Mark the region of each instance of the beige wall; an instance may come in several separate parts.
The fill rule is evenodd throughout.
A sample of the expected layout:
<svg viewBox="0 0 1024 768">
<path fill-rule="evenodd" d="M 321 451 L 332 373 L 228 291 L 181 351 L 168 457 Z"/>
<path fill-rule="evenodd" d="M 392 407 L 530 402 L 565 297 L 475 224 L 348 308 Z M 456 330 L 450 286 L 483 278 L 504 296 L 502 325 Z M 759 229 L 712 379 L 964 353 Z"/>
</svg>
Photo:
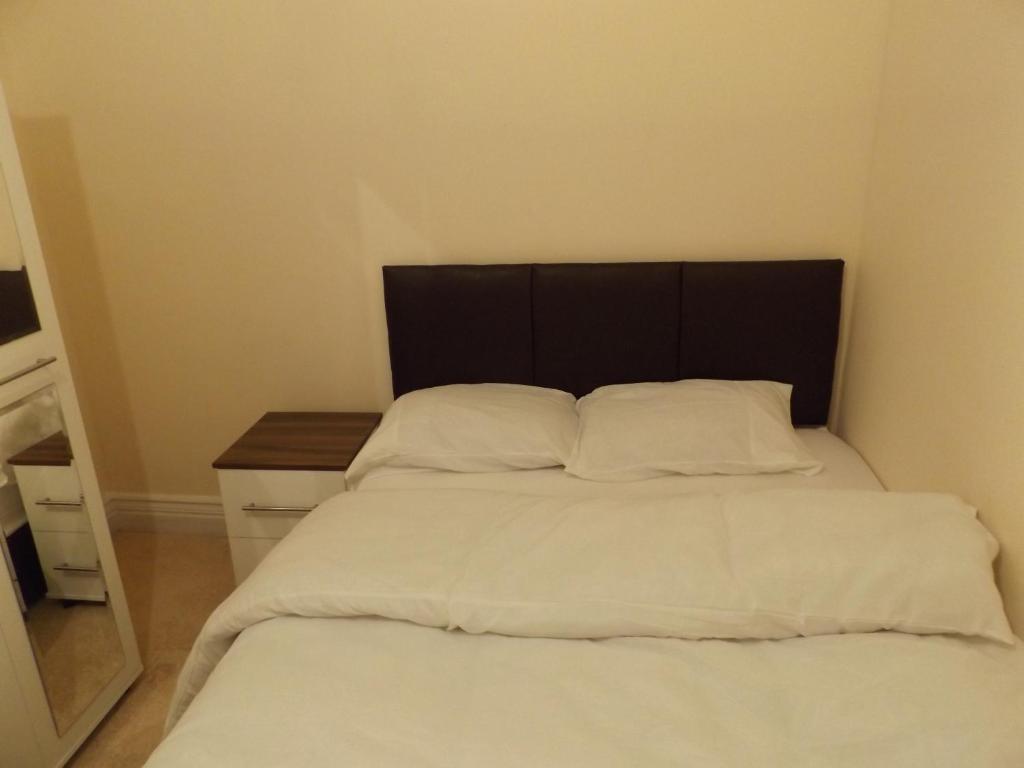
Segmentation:
<svg viewBox="0 0 1024 768">
<path fill-rule="evenodd" d="M 891 489 L 932 489 L 956 492 L 981 509 L 982 518 L 1004 544 L 1000 567 L 1003 593 L 1019 634 L 1024 626 L 1024 4 L 1014 0 L 950 1 L 898 0 L 894 7 L 862 255 L 855 298 L 842 415 L 843 431 Z"/>
<path fill-rule="evenodd" d="M 888 14 L 887 0 L 639 2 L 253 2 L 0 2 L 0 64 L 104 490 L 182 494 L 216 493 L 209 460 L 263 409 L 367 408 L 385 403 L 389 392 L 378 266 L 390 262 L 835 255 L 849 260 L 853 321 L 841 420 L 844 431 L 890 487 L 952 490 L 976 504 L 1004 544 L 1002 584 L 1019 632 L 1024 614 L 1024 311 L 1024 6 L 1015 0 L 895 0 L 870 186 L 867 177 Z"/>
<path fill-rule="evenodd" d="M 183 494 L 216 493 L 209 461 L 265 409 L 357 408 L 384 404 L 389 389 L 378 267 L 385 262 L 711 257 L 836 256 L 856 261 L 886 19 L 886 0 L 752 2 L 748 0 L 444 2 L 86 1 L 76 3 L 9 0 L 0 5 L 0 70 L 10 102 L 105 490 Z"/>
</svg>

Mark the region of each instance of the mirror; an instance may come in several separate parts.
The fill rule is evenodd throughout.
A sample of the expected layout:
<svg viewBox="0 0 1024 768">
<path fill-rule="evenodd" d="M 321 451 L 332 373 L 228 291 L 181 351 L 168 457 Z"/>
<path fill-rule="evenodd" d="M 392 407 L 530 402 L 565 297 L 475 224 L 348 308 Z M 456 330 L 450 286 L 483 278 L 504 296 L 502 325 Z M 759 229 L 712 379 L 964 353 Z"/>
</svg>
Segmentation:
<svg viewBox="0 0 1024 768">
<path fill-rule="evenodd" d="M 41 329 L 33 298 L 30 284 L 5 178 L 0 167 L 0 346 Z"/>
<path fill-rule="evenodd" d="M 12 579 L 58 735 L 64 733 L 125 664 L 125 657 L 107 593 L 91 525 L 65 429 L 57 395 L 52 385 L 0 410 L 0 543 L 7 566 L 4 572 Z"/>
</svg>

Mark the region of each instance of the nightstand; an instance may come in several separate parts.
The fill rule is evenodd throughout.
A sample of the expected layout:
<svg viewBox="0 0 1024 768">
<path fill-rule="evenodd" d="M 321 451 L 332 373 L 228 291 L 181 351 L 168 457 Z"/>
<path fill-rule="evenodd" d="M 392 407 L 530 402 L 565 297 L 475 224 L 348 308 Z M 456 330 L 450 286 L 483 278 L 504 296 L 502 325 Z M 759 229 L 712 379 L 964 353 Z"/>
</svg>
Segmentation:
<svg viewBox="0 0 1024 768">
<path fill-rule="evenodd" d="M 14 470 L 26 515 L 45 580 L 47 597 L 53 599 L 102 602 L 106 600 L 106 590 L 98 560 L 98 554 L 77 471 L 68 439 L 63 433 L 56 433 L 8 459 Z"/>
<path fill-rule="evenodd" d="M 381 413 L 311 412 L 271 412 L 266 414 L 212 464 L 218 473 L 236 583 L 241 583 L 270 550 L 309 512 L 321 502 L 346 490 L 345 471 L 381 420 Z"/>
</svg>

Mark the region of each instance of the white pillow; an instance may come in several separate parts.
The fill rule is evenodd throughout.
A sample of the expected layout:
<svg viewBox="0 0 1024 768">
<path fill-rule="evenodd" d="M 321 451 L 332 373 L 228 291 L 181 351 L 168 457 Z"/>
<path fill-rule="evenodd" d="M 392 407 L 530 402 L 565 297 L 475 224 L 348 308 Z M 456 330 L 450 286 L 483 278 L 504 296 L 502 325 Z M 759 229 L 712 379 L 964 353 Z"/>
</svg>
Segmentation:
<svg viewBox="0 0 1024 768">
<path fill-rule="evenodd" d="M 552 389 L 512 384 L 467 384 L 444 386 L 414 391 L 399 397 L 387 411 L 379 427 L 356 457 L 346 474 L 348 485 L 353 488 L 369 470 L 378 467 L 426 468 L 462 472 L 489 472 L 563 466 L 570 455 L 579 424 L 572 394 Z"/>
<path fill-rule="evenodd" d="M 793 471 L 808 475 L 818 473 L 823 465 L 804 446 L 791 425 L 790 406 L 791 385 L 767 381 L 731 381 L 694 379 L 668 383 L 645 383 L 605 386 L 578 400 L 580 430 L 566 471 L 581 478 L 604 481 L 634 481 L 663 475 L 754 474 Z"/>
</svg>

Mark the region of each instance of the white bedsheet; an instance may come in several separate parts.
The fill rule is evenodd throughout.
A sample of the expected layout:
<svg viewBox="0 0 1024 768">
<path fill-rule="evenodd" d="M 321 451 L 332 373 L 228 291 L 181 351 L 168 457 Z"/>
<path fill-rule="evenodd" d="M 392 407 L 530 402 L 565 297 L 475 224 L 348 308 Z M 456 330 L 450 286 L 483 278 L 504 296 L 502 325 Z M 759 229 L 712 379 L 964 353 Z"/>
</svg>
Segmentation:
<svg viewBox="0 0 1024 768">
<path fill-rule="evenodd" d="M 472 635 L 382 618 L 297 618 L 285 615 L 329 616 L 324 596 L 338 594 L 328 583 L 338 545 L 328 539 L 330 511 L 352 510 L 361 492 L 346 495 L 348 504 L 321 509 L 301 524 L 240 590 L 228 615 L 216 619 L 223 638 L 238 638 L 199 649 L 199 666 L 213 672 L 149 764 L 151 768 L 263 766 L 642 766 L 1024 766 L 1024 650 L 1018 640 L 1011 647 L 986 640 L 893 633 L 832 635 L 771 641 L 726 641 L 617 637 L 598 640 Z M 360 557 L 359 574 L 379 573 L 382 593 L 393 592 L 400 557 L 387 555 L 378 570 L 367 570 L 374 557 Z M 394 531 L 396 548 L 413 547 L 426 534 L 400 520 Z M 361 550 L 355 528 L 345 533 L 347 566 Z M 432 498 L 434 491 L 396 493 L 411 500 Z M 311 566 L 309 579 L 298 574 L 299 563 Z M 411 610 L 436 610 L 427 601 Z M 449 616 L 427 620 L 443 625 Z M 363 582 L 359 598 L 370 597 Z"/>
<path fill-rule="evenodd" d="M 569 475 L 561 468 L 493 473 L 463 473 L 418 469 L 383 467 L 371 470 L 359 485 L 360 490 L 427 488 L 463 488 L 495 490 L 543 495 L 574 496 L 615 496 L 660 495 L 676 493 L 751 491 L 781 488 L 882 490 L 882 485 L 857 452 L 845 442 L 825 429 L 797 429 L 797 434 L 813 456 L 825 464 L 820 474 L 809 476 L 793 473 L 743 475 L 667 476 L 640 481 L 622 482 L 598 482 L 585 480 Z"/>
<path fill-rule="evenodd" d="M 778 641 L 693 641 L 628 637 L 596 641 L 475 636 L 380 619 L 277 619 L 246 629 L 179 724 L 148 763 L 149 768 L 262 768 L 271 766 L 409 768 L 675 767 L 722 768 L 1018 768 L 1024 764 L 1024 651 L 985 641 L 888 633 L 813 637 Z"/>
</svg>

